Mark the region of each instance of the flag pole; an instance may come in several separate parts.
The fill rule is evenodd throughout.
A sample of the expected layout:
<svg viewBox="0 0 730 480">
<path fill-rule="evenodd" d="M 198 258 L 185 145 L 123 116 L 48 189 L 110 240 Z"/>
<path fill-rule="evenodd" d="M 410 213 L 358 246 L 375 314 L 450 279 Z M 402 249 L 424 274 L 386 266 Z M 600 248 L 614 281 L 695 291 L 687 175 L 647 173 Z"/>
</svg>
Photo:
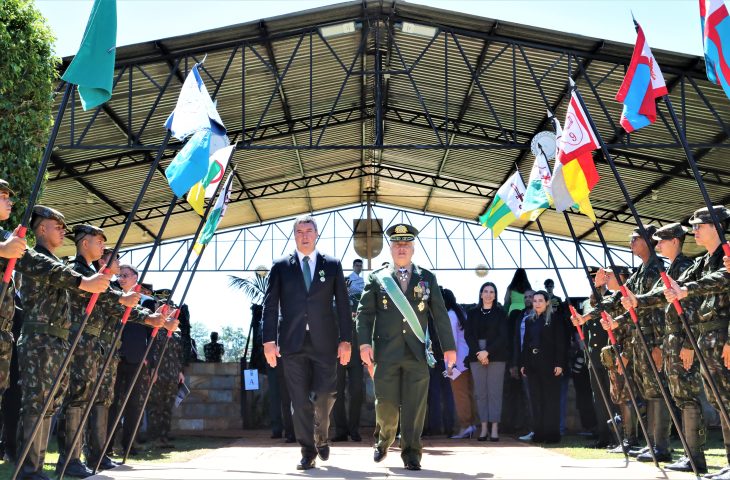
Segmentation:
<svg viewBox="0 0 730 480">
<path fill-rule="evenodd" d="M 46 172 L 47 166 L 51 156 L 55 142 L 65 110 L 74 89 L 74 85 L 70 83 L 66 83 L 66 87 L 46 146 L 37 173 L 21 222 L 18 234 L 19 238 L 25 238 L 28 226 L 37 197 Z M 2 305 L 8 290 L 12 274 L 14 270 L 17 259 L 8 259 L 6 267 L 4 271 L 0 288 L 0 305 Z"/>
<path fill-rule="evenodd" d="M 651 446 L 650 438 L 648 434 L 648 430 L 642 417 L 634 390 L 634 387 L 638 388 L 631 373 L 626 369 L 621 356 L 614 333 L 610 328 L 607 332 L 612 350 L 617 360 L 617 364 L 620 374 L 624 376 L 626 382 L 625 386 L 631 400 L 632 405 L 636 414 L 638 422 L 647 445 Z M 602 296 L 591 279 L 589 270 L 579 242 L 568 214 L 564 210 L 563 214 L 570 231 L 575 246 L 582 264 L 585 273 L 592 291 L 597 301 L 601 300 Z M 660 468 L 658 462 L 654 453 L 654 449 L 650 447 L 649 451 L 654 461 L 655 467 Z M 615 266 L 610 258 L 608 249 L 605 250 L 615 272 Z M 570 309 L 573 315 L 577 314 L 576 310 Z M 619 274 L 616 274 L 616 278 L 620 282 Z"/>
<path fill-rule="evenodd" d="M 127 390 L 116 415 L 109 429 L 103 450 L 104 454 L 108 449 L 114 437 L 115 431 L 123 415 L 134 388 L 144 367 L 144 362 L 148 356 L 159 329 L 155 328 L 153 330 L 142 360 L 138 366 Z M 195 241 L 200 234 L 206 221 L 210 211 L 215 202 L 213 200 L 220 192 L 223 182 L 218 183 L 212 199 L 208 204 L 200 221 L 187 252 L 170 293 L 171 298 L 179 282 L 183 272 L 195 245 Z M 95 473 L 98 469 L 101 462 L 101 456 L 93 470 Z M 229 163 L 235 151 L 233 147 L 229 159 Z M 125 462 L 129 451 L 129 447 L 125 454 Z M 130 449 L 134 439 L 134 435 L 130 443 Z"/>
<path fill-rule="evenodd" d="M 599 143 L 604 157 L 608 163 L 637 224 L 642 238 L 649 248 L 651 257 L 656 257 L 655 251 L 651 247 L 652 243 L 627 189 L 609 152 L 607 147 L 598 131 L 591 115 L 587 108 L 583 99 L 575 84 L 571 81 L 571 86 L 585 114 L 586 118 L 594 132 Z M 631 308 L 629 312 L 648 363 L 657 383 L 672 420 L 695 473 L 697 470 L 693 460 L 680 423 L 674 411 L 671 400 L 665 386 L 662 382 L 657 368 L 653 360 L 643 332 L 638 323 L 638 318 L 635 309 Z M 595 228 L 613 268 L 613 260 L 600 227 L 596 222 Z M 617 274 L 616 276 L 623 296 L 627 296 L 629 292 Z M 666 275 L 662 262 L 657 262 L 661 269 L 662 278 Z M 686 324 L 687 320 L 680 313 L 681 323 Z"/>
<path fill-rule="evenodd" d="M 575 327 L 579 336 L 579 340 L 580 346 L 585 355 L 589 368 L 595 377 L 602 400 L 609 416 L 612 427 L 617 440 L 617 445 L 622 445 L 622 437 L 617 425 L 603 384 L 600 380 L 597 369 L 593 363 L 586 344 L 583 330 L 580 325 L 576 325 Z M 540 220 L 538 216 L 536 221 L 547 250 L 549 258 L 553 265 L 554 270 L 557 276 L 561 286 L 566 296 L 566 302 L 573 311 L 567 289 L 563 281 L 562 276 L 556 262 Z M 623 451 L 626 460 L 628 461 L 628 453 Z"/>
<path fill-rule="evenodd" d="M 117 346 L 120 340 L 133 307 L 126 307 L 118 328 L 115 329 L 115 335 L 111 343 L 111 347 L 105 357 L 101 369 L 97 375 L 97 379 L 95 383 L 82 415 L 80 424 L 72 440 L 68 451 L 73 451 L 80 439 L 89 416 L 104 380 L 105 375 L 117 350 Z M 178 197 L 174 194 L 147 259 L 146 263 L 134 288 L 134 291 L 139 292 L 140 288 L 150 267 L 156 251 L 162 240 L 162 236 L 172 213 L 177 203 Z M 65 460 L 59 474 L 59 480 L 63 479 L 66 470 L 68 465 L 71 460 L 70 456 L 66 456 Z M 100 462 L 105 454 L 106 450 L 102 450 L 100 456 Z M 113 262 L 113 257 L 110 257 L 109 263 Z"/>
<path fill-rule="evenodd" d="M 52 403 L 60 385 L 61 380 L 71 360 L 99 296 L 99 293 L 95 293 L 91 297 L 86 307 L 84 317 L 60 367 L 57 372 L 52 385 L 42 407 L 29 438 L 20 455 L 12 479 L 16 479 L 28 454 L 33 441 L 37 435 L 43 418 Z M 109 258 L 114 258 L 117 254 L 134 218 L 163 154 L 171 135 L 169 129 L 150 167 L 149 172 L 133 206 L 128 215 L 121 233 Z M 108 273 L 108 267 L 105 267 L 101 272 Z"/>
<path fill-rule="evenodd" d="M 126 463 L 129 454 L 143 417 L 146 406 L 148 402 L 161 365 L 169 342 L 173 334 L 173 331 L 168 331 L 166 336 L 163 341 L 159 356 L 157 359 L 155 367 L 150 378 L 150 382 L 146 389 L 145 396 L 141 406 L 140 413 L 137 418 L 135 424 L 132 434 L 130 443 L 126 447 L 122 463 Z M 201 252 L 195 262 L 182 297 L 179 303 L 180 306 L 184 305 L 184 302 L 201 259 L 207 245 L 203 245 Z M 171 300 L 173 291 L 170 295 L 168 302 Z M 149 343 L 151 347 L 152 342 Z"/>
</svg>

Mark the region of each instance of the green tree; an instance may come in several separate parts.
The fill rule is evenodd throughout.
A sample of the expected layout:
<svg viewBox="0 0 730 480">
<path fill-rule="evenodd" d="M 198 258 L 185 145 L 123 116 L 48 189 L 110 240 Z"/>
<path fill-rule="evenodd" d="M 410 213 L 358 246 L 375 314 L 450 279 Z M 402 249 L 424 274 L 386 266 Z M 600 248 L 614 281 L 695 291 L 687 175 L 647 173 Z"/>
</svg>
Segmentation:
<svg viewBox="0 0 730 480">
<path fill-rule="evenodd" d="M 206 343 L 210 342 L 210 333 L 207 326 L 200 322 L 192 322 L 190 335 L 196 346 L 196 350 L 199 360 L 204 361 L 205 357 L 204 354 L 203 347 Z"/>
<path fill-rule="evenodd" d="M 0 76 L 0 163 L 0 178 L 8 179 L 16 193 L 18 201 L 7 226 L 19 224 L 36 176 L 52 122 L 53 87 L 58 78 L 57 68 L 58 59 L 53 56 L 52 48 L 54 37 L 44 18 L 35 7 L 32 0 L 0 0 Z"/>
<path fill-rule="evenodd" d="M 246 342 L 246 335 L 241 327 L 236 328 L 225 325 L 220 333 L 220 341 L 224 346 L 224 354 L 223 361 L 228 362 L 238 362 L 244 353 Z"/>
</svg>

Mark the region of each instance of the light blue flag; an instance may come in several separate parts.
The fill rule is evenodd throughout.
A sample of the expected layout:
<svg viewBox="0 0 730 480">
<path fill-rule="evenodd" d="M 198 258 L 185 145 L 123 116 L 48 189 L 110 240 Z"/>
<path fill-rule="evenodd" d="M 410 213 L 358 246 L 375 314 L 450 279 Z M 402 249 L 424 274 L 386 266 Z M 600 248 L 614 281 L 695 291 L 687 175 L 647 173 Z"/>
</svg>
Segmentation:
<svg viewBox="0 0 730 480">
<path fill-rule="evenodd" d="M 545 209 L 550 207 L 552 200 L 551 196 L 552 182 L 552 176 L 548 162 L 545 155 L 541 154 L 536 156 L 528 181 L 523 206 L 523 212 L 520 218 L 526 220 L 535 221 Z"/>
<path fill-rule="evenodd" d="M 207 129 L 197 131 L 188 141 L 166 169 L 165 172 L 170 187 L 177 197 L 184 197 L 187 192 L 197 183 L 201 181 L 206 175 L 209 167 L 210 145 L 211 131 Z"/>
<path fill-rule="evenodd" d="M 214 135 L 226 135 L 226 129 L 204 84 L 199 72 L 199 64 L 195 64 L 186 78 L 182 88 L 175 108 L 165 123 L 165 128 L 171 131 L 173 137 L 183 140 L 199 130 L 210 129 Z"/>
</svg>

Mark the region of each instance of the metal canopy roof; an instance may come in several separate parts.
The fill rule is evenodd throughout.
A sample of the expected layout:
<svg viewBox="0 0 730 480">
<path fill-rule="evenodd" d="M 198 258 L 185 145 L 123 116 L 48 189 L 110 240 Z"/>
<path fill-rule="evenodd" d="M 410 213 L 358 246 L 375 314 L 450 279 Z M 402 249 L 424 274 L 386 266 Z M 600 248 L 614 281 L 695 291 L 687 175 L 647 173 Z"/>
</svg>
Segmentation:
<svg viewBox="0 0 730 480">
<path fill-rule="evenodd" d="M 82 112 L 77 96 L 64 114 L 42 202 L 63 210 L 70 224 L 88 222 L 104 227 L 111 239 L 117 236 L 165 134 L 163 123 L 173 108 L 188 70 L 207 55 L 201 74 L 237 147 L 233 162 L 237 167 L 231 203 L 221 227 L 251 224 L 366 201 L 368 191 L 373 201 L 473 221 L 517 164 L 526 179 L 534 159 L 528 146 L 534 134 L 550 128 L 545 111 L 549 107 L 562 122 L 567 107 L 569 76 L 576 81 L 644 221 L 663 224 L 684 219 L 703 203 L 664 105 L 660 104 L 657 124 L 627 136 L 618 124 L 622 106 L 614 100 L 634 46 L 499 21 L 401 2 L 356 1 L 264 20 L 119 48 L 113 98 L 99 109 Z M 714 202 L 730 203 L 729 135 L 730 103 L 720 88 L 706 81 L 703 58 L 655 50 L 677 111 Z M 605 160 L 598 153 L 595 158 L 602 179 L 590 196 L 605 237 L 612 244 L 625 245 L 634 221 Z M 182 145 L 174 140 L 168 146 L 124 244 L 129 246 L 153 241 L 172 196 L 162 172 Z M 164 239 L 193 234 L 199 218 L 185 201 L 178 201 Z M 541 219 L 548 234 L 570 235 L 562 215 L 548 210 Z M 580 238 L 598 240 L 591 221 L 582 215 L 570 214 Z M 353 23 L 349 32 L 333 36 L 319 27 Z M 535 229 L 530 222 L 516 222 L 513 227 Z"/>
</svg>

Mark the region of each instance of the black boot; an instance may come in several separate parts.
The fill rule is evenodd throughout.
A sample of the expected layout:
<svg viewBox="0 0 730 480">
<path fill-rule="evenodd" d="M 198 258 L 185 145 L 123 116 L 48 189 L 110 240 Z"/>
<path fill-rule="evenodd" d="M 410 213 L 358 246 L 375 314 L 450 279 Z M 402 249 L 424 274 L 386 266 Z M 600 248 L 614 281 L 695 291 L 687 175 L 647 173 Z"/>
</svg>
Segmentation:
<svg viewBox="0 0 730 480">
<path fill-rule="evenodd" d="M 56 467 L 56 472 L 60 473 L 66 458 L 70 459 L 66 468 L 65 476 L 80 478 L 86 478 L 92 475 L 92 471 L 80 460 L 81 446 L 83 439 L 83 435 L 75 446 L 71 445 L 74 436 L 81 426 L 82 411 L 81 407 L 67 407 L 64 416 L 64 422 L 62 431 L 59 427 L 59 450 L 61 450 L 61 443 L 63 443 L 63 451 L 59 458 Z"/>
<path fill-rule="evenodd" d="M 108 408 L 102 404 L 96 404 L 92 409 L 90 421 L 90 429 L 87 462 L 87 466 L 92 469 L 99 463 L 99 470 L 109 470 L 120 465 L 113 461 L 106 455 L 102 453 L 107 434 L 108 422 Z"/>
<path fill-rule="evenodd" d="M 653 453 L 647 450 L 636 457 L 639 462 L 653 462 L 655 459 L 662 462 L 671 461 L 671 454 L 668 447 L 669 443 L 669 416 L 666 406 L 661 398 L 652 398 L 647 401 L 648 405 L 647 410 L 648 423 L 647 427 L 653 449 Z"/>
<path fill-rule="evenodd" d="M 701 408 L 695 404 L 685 405 L 682 409 L 682 417 L 683 431 L 690 451 L 678 461 L 664 467 L 670 470 L 686 472 L 692 472 L 692 468 L 689 457 L 691 456 L 699 473 L 707 473 L 707 468 L 706 459 L 704 454 L 705 436 L 705 426 Z"/>
<path fill-rule="evenodd" d="M 51 421 L 51 417 L 44 417 L 42 423 L 25 459 L 19 474 L 19 478 L 24 479 L 50 479 L 43 472 L 44 461 Z M 19 429 L 19 440 L 18 445 L 19 449 L 23 449 L 30 439 L 31 434 L 38 417 L 30 415 L 23 415 Z"/>
</svg>

